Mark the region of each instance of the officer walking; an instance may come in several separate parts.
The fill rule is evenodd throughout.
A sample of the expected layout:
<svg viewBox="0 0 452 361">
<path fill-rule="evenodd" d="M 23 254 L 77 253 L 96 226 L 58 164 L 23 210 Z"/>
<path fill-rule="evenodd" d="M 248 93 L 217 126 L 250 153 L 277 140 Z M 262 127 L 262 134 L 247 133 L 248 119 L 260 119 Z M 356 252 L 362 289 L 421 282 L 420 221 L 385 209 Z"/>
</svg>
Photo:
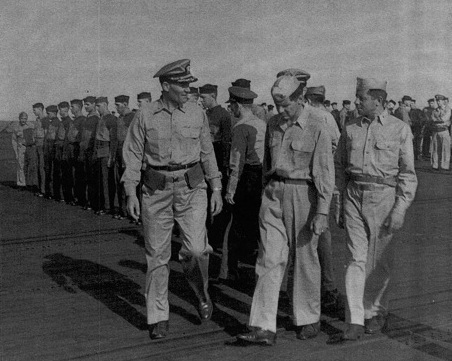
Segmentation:
<svg viewBox="0 0 452 361">
<path fill-rule="evenodd" d="M 249 323 L 252 328 L 251 332 L 238 335 L 238 339 L 250 343 L 273 345 L 276 340 L 276 319 L 280 287 L 290 258 L 293 264 L 289 279 L 289 291 L 293 308 L 293 321 L 296 327 L 296 337 L 303 340 L 317 336 L 320 330 L 320 266 L 317 253 L 318 237 L 327 228 L 329 207 L 334 186 L 334 167 L 330 136 L 320 116 L 304 107 L 304 90 L 309 74 L 299 71 L 297 76 L 285 75 L 278 77 L 272 88 L 272 95 L 279 114 L 269 121 L 265 141 L 264 172 L 267 182 L 264 189 L 259 217 L 261 241 L 256 267 L 258 279 L 253 298 Z"/>
<path fill-rule="evenodd" d="M 417 185 L 417 178 L 415 174 L 412 135 L 409 125 L 389 114 L 384 108 L 386 97 L 386 81 L 357 78 L 356 107 L 361 115 L 347 126 L 343 132 L 336 153 L 336 186 L 342 195 L 335 213 L 336 220 L 340 226 L 345 226 L 347 237 L 347 254 L 348 264 L 345 275 L 346 293 L 348 304 L 346 311 L 347 328 L 339 338 L 331 338 L 331 342 L 355 341 L 361 338 L 364 332 L 371 334 L 379 332 L 384 326 L 388 312 L 388 286 L 391 279 L 391 271 L 394 254 L 392 234 L 403 226 L 406 210 L 413 201 Z"/>
<path fill-rule="evenodd" d="M 207 211 L 207 199 L 205 177 L 209 182 L 213 192 L 210 205 L 213 216 L 222 210 L 221 187 L 221 174 L 218 170 L 210 136 L 210 130 L 207 118 L 201 107 L 193 103 L 188 103 L 189 84 L 198 80 L 190 73 L 190 60 L 184 59 L 169 64 L 160 69 L 153 77 L 159 78 L 162 89 L 161 98 L 140 109 L 130 127 L 123 146 L 123 157 L 126 168 L 122 178 L 126 192 L 128 213 L 137 220 L 140 215 L 140 207 L 136 192 L 136 187 L 140 180 L 143 165 L 142 212 L 147 263 L 146 286 L 147 319 L 150 327 L 150 339 L 159 339 L 167 336 L 169 325 L 168 283 L 169 273 L 169 261 L 171 253 L 171 236 L 174 222 L 178 223 L 181 233 L 182 247 L 179 253 L 179 258 L 188 281 L 199 300 L 198 310 L 201 320 L 209 320 L 212 314 L 213 305 L 208 293 L 208 270 L 209 254 L 212 250 L 208 243 L 205 224 Z"/>
</svg>

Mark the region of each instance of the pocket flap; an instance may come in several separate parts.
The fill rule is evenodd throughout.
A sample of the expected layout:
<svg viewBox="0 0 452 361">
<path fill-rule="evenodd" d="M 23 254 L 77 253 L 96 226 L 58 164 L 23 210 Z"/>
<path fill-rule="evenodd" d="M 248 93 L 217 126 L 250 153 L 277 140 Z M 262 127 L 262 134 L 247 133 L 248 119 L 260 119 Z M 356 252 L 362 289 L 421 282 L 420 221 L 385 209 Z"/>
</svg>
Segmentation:
<svg viewBox="0 0 452 361">
<path fill-rule="evenodd" d="M 376 148 L 380 150 L 387 150 L 394 149 L 396 146 L 397 145 L 396 142 L 392 141 L 386 141 L 380 140 L 376 142 Z"/>
<path fill-rule="evenodd" d="M 294 141 L 292 141 L 291 146 L 292 149 L 297 151 L 308 152 L 312 152 L 314 149 L 314 143 L 310 142 Z"/>
</svg>

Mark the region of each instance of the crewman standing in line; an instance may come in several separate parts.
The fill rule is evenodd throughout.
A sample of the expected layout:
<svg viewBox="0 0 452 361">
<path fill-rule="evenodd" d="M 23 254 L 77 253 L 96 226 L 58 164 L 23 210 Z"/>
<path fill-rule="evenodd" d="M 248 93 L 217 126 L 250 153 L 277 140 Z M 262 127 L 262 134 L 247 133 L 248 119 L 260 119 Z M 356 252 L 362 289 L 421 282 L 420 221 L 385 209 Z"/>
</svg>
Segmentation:
<svg viewBox="0 0 452 361">
<path fill-rule="evenodd" d="M 402 227 L 407 209 L 413 201 L 417 185 L 417 179 L 414 167 L 413 138 L 409 125 L 389 114 L 384 108 L 387 95 L 386 90 L 386 81 L 358 78 L 356 90 L 356 107 L 361 115 L 350 123 L 342 133 L 335 157 L 336 173 L 336 186 L 342 195 L 336 198 L 335 216 L 339 226 L 345 227 L 346 235 L 348 263 L 345 276 L 347 303 L 346 316 L 347 328 L 341 335 L 330 339 L 330 343 L 360 340 L 364 333 L 373 334 L 381 331 L 386 322 L 389 302 L 388 291 L 395 254 L 393 238 L 393 234 Z"/>
<path fill-rule="evenodd" d="M 150 92 L 141 92 L 143 93 L 139 93 L 137 96 L 138 107 L 141 108 L 144 104 L 148 104 L 152 102 L 152 97 Z"/>
<path fill-rule="evenodd" d="M 129 96 L 124 95 L 115 96 L 115 105 L 119 116 L 117 120 L 117 137 L 118 143 L 115 158 L 115 178 L 116 192 L 118 203 L 118 208 L 113 217 L 120 220 L 126 218 L 126 198 L 123 186 L 120 181 L 125 169 L 122 153 L 123 149 L 123 145 L 127 134 L 128 129 L 135 115 L 129 108 Z"/>
<path fill-rule="evenodd" d="M 126 167 L 122 180 L 126 191 L 128 213 L 137 220 L 140 215 L 140 206 L 136 193 L 136 187 L 143 171 L 142 213 L 147 264 L 146 293 L 147 317 L 151 339 L 160 339 L 166 337 L 169 329 L 169 309 L 168 298 L 169 262 L 171 254 L 171 238 L 174 222 L 179 223 L 182 245 L 179 255 L 183 270 L 189 283 L 199 300 L 198 310 L 201 320 L 207 320 L 211 318 L 213 307 L 208 291 L 208 272 L 209 254 L 213 251 L 208 242 L 205 224 L 207 212 L 206 178 L 209 182 L 213 192 L 210 204 L 212 215 L 218 214 L 222 209 L 221 186 L 221 174 L 218 170 L 210 135 L 210 130 L 207 118 L 201 107 L 193 103 L 188 103 L 189 84 L 198 80 L 190 73 L 190 60 L 184 59 L 166 65 L 153 76 L 159 78 L 162 89 L 161 98 L 140 109 L 130 127 L 123 148 L 123 156 Z"/>
<path fill-rule="evenodd" d="M 54 184 L 53 177 L 53 172 L 55 164 L 55 142 L 56 136 L 60 121 L 57 116 L 58 111 L 58 107 L 55 105 L 50 105 L 46 108 L 46 112 L 48 117 L 47 128 L 45 128 L 44 149 L 45 180 L 45 197 L 48 199 L 53 199 L 55 196 L 55 194 L 52 195 L 51 187 L 52 185 L 53 190 L 60 188 L 59 180 L 56 180 L 56 184 Z M 60 197 L 59 192 L 55 197 Z"/>
<path fill-rule="evenodd" d="M 73 177 L 74 180 L 73 185 L 73 194 L 76 200 L 76 201 L 71 202 L 71 205 L 85 206 L 87 201 L 86 194 L 86 175 L 83 162 L 79 162 L 80 152 L 80 144 L 82 137 L 82 131 L 86 118 L 82 113 L 83 105 L 83 101 L 79 99 L 73 99 L 71 102 L 71 113 L 73 114 L 74 118 L 69 127 L 67 134 L 65 148 L 65 159 L 67 159 L 69 169 L 68 170 Z"/>
<path fill-rule="evenodd" d="M 45 193 L 45 178 L 44 155 L 44 145 L 45 131 L 48 127 L 48 118 L 44 114 L 44 105 L 41 103 L 36 103 L 32 105 L 33 112 L 36 117 L 36 121 L 34 135 L 36 147 L 36 154 L 38 182 L 38 191 L 36 192 L 36 196 L 43 197 Z"/>
<path fill-rule="evenodd" d="M 114 172 L 115 168 L 115 164 L 114 160 L 116 155 L 117 141 L 117 118 L 108 110 L 108 101 L 107 97 L 100 97 L 96 98 L 96 109 L 100 115 L 100 119 L 97 125 L 95 135 L 94 155 L 95 163 L 94 167 L 96 176 L 95 180 L 97 184 L 96 197 L 93 208 L 95 211 L 96 215 L 102 215 L 107 213 L 112 215 L 114 214 L 115 186 L 115 177 Z"/>
</svg>

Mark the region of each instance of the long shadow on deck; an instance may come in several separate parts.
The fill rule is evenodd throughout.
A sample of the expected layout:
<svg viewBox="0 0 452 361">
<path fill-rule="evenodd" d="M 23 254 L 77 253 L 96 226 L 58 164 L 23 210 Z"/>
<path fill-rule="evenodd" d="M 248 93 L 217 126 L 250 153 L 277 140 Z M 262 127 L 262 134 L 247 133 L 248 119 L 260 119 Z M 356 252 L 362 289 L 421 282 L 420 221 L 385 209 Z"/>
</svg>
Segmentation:
<svg viewBox="0 0 452 361">
<path fill-rule="evenodd" d="M 70 293 L 77 293 L 78 289 L 86 293 L 100 302 L 139 330 L 147 330 L 147 324 L 146 317 L 135 309 L 131 304 L 145 307 L 145 300 L 140 291 L 141 287 L 124 275 L 102 265 L 87 260 L 71 258 L 60 253 L 54 253 L 46 256 L 47 261 L 44 262 L 42 267 L 44 272 L 51 277 L 53 281 L 66 291 Z"/>
</svg>

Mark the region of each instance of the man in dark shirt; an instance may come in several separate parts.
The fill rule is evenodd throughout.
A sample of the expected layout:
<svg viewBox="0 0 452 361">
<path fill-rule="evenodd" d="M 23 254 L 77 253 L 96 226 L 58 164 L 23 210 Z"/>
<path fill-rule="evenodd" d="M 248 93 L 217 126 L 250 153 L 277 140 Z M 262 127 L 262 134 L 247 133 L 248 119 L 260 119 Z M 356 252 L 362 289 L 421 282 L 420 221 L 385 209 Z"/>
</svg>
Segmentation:
<svg viewBox="0 0 452 361">
<path fill-rule="evenodd" d="M 413 99 L 410 105 L 411 109 L 410 109 L 409 113 L 412 123 L 411 127 L 413 135 L 413 141 L 414 155 L 416 160 L 422 160 L 422 145 L 423 135 L 426 124 L 426 117 L 423 111 L 417 108 L 415 99 Z"/>
<path fill-rule="evenodd" d="M 95 203 L 97 198 L 96 189 L 97 189 L 96 178 L 96 174 L 94 164 L 94 150 L 96 130 L 99 119 L 98 113 L 96 111 L 95 102 L 96 98 L 93 96 L 89 96 L 83 99 L 85 110 L 88 114 L 86 120 L 81 124 L 80 139 L 80 145 L 79 162 L 83 163 L 84 170 L 85 174 L 84 183 L 80 185 L 82 189 L 79 191 L 87 195 L 86 202 L 82 205 L 85 210 L 91 210 Z"/>
<path fill-rule="evenodd" d="M 201 102 L 202 106 L 206 109 L 206 113 L 208 118 L 211 136 L 218 168 L 222 175 L 222 181 L 223 197 L 225 194 L 226 188 L 228 181 L 229 158 L 231 142 L 231 118 L 229 113 L 217 103 L 217 85 L 207 84 L 199 88 Z M 208 217 L 208 237 L 211 244 L 214 248 L 222 247 L 223 236 L 230 218 L 230 212 L 229 207 L 224 207 L 222 213 L 216 216 L 214 220 L 211 220 L 212 217 Z"/>
<path fill-rule="evenodd" d="M 338 103 L 334 102 L 332 104 L 331 102 L 332 109 L 331 113 L 333 116 L 339 129 L 340 129 L 340 112 L 337 108 L 337 104 Z"/>
<path fill-rule="evenodd" d="M 118 143 L 115 158 L 115 169 L 116 191 L 118 202 L 118 211 L 112 216 L 117 219 L 122 219 L 126 217 L 126 199 L 123 186 L 120 181 L 125 169 L 125 165 L 123 161 L 122 153 L 124 141 L 126 137 L 128 129 L 135 115 L 129 108 L 129 96 L 124 95 L 115 96 L 115 104 L 119 117 L 117 121 L 117 137 Z"/>
<path fill-rule="evenodd" d="M 152 101 L 152 97 L 150 92 L 142 92 L 143 93 L 139 93 L 137 96 L 138 107 L 140 108 L 144 105 L 142 104 L 150 104 Z"/>
<path fill-rule="evenodd" d="M 45 179 L 44 156 L 44 142 L 45 130 L 48 126 L 48 120 L 44 113 L 44 105 L 41 103 L 36 103 L 32 105 L 33 109 L 33 112 L 36 117 L 36 125 L 34 130 L 34 134 L 36 145 L 37 161 L 38 183 L 39 191 L 35 194 L 40 197 L 43 197 L 45 193 Z"/>
<path fill-rule="evenodd" d="M 431 147 L 432 141 L 431 143 L 433 132 L 432 133 L 433 126 L 432 128 L 433 123 L 432 116 L 433 112 L 436 108 L 436 102 L 434 98 L 428 99 L 428 107 L 423 108 L 423 111 L 426 117 L 426 125 L 424 129 L 423 141 L 422 148 L 422 153 L 425 158 L 430 159 L 431 155 Z"/>
<path fill-rule="evenodd" d="M 81 130 L 86 118 L 82 113 L 83 103 L 81 99 L 73 99 L 71 102 L 71 111 L 74 116 L 74 120 L 70 124 L 67 134 L 64 153 L 67 160 L 70 173 L 74 175 L 74 194 L 76 201 L 71 202 L 71 205 L 79 205 L 84 206 L 86 203 L 86 182 L 85 180 L 86 176 L 84 167 L 84 163 L 79 161 L 81 134 Z"/>
<path fill-rule="evenodd" d="M 101 117 L 97 125 L 96 129 L 94 153 L 95 165 L 96 181 L 98 185 L 96 193 L 94 208 L 96 215 L 102 215 L 106 213 L 113 214 L 114 210 L 115 189 L 114 160 L 116 154 L 117 142 L 117 118 L 108 110 L 108 101 L 107 97 L 98 97 L 95 102 L 97 110 Z"/>
<path fill-rule="evenodd" d="M 61 121 L 60 122 L 56 134 L 54 146 L 55 150 L 55 158 L 53 170 L 53 183 L 54 199 L 61 202 L 65 201 L 69 203 L 73 201 L 72 186 L 73 181 L 72 176 L 69 176 L 67 163 L 63 158 L 63 149 L 66 137 L 67 131 L 72 120 L 69 116 L 69 103 L 65 101 L 58 103 L 58 108 Z M 61 187 L 63 191 L 63 197 L 61 197 Z"/>
<path fill-rule="evenodd" d="M 53 179 L 53 172 L 55 161 L 55 141 L 57 130 L 59 126 L 60 120 L 57 118 L 58 108 L 56 105 L 49 105 L 46 109 L 48 120 L 45 124 L 43 123 L 45 135 L 44 138 L 44 157 L 45 179 L 45 197 L 48 199 L 52 199 L 56 195 L 51 193 L 51 184 L 55 190 L 55 187 L 59 189 L 59 180 L 55 180 L 58 182 L 58 187 L 56 187 L 55 182 Z"/>
</svg>

